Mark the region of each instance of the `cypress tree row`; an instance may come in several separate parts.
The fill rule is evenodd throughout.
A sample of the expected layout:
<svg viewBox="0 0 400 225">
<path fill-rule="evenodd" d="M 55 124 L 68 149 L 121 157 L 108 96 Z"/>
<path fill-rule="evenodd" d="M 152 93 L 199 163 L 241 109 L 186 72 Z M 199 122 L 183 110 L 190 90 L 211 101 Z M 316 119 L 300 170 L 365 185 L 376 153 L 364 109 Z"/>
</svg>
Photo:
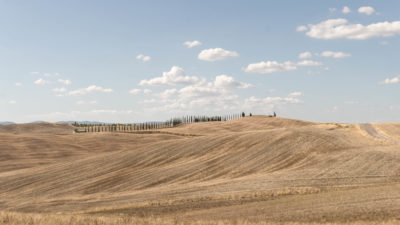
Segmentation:
<svg viewBox="0 0 400 225">
<path fill-rule="evenodd" d="M 178 126 L 181 124 L 194 123 L 203 122 L 226 121 L 242 118 L 246 116 L 244 112 L 236 114 L 230 114 L 222 116 L 188 116 L 190 115 L 180 117 L 176 117 L 161 123 L 159 122 L 146 122 L 135 124 L 137 123 L 131 124 L 122 124 L 118 123 L 108 124 L 93 124 L 87 123 L 79 124 L 78 122 L 74 122 L 72 125 L 76 127 L 79 127 L 86 132 L 128 132 L 144 130 L 150 130 L 168 128 Z M 251 112 L 249 115 L 252 116 Z"/>
</svg>

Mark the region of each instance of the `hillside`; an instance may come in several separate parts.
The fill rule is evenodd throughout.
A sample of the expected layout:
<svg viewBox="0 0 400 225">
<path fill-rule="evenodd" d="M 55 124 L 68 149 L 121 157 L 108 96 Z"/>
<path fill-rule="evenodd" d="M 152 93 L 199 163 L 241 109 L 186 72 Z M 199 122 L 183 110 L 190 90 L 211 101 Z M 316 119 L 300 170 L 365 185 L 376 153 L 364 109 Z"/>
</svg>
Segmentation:
<svg viewBox="0 0 400 225">
<path fill-rule="evenodd" d="M 0 125 L 0 133 L 12 133 L 17 134 L 22 133 L 26 134 L 28 133 L 43 134 L 70 134 L 73 132 L 74 128 L 73 126 L 66 124 L 59 124 L 42 122 L 40 123 L 34 123 L 18 124 L 14 124 Z"/>
<path fill-rule="evenodd" d="M 9 130 L 1 127 L 0 141 L 0 210 L 36 213 L 82 213 L 90 215 L 131 215 L 137 217 L 155 216 L 169 218 L 178 217 L 186 222 L 205 219 L 220 220 L 245 219 L 251 221 L 294 221 L 313 222 L 330 221 L 336 222 L 351 221 L 383 221 L 396 219 L 400 213 L 400 144 L 372 135 L 362 126 L 347 124 L 325 124 L 262 116 L 254 116 L 225 122 L 212 122 L 185 124 L 175 128 L 162 129 L 157 132 L 139 133 L 99 133 L 71 134 L 72 126 L 53 124 L 9 125 Z M 398 139 L 399 124 L 371 124 L 378 133 Z"/>
</svg>

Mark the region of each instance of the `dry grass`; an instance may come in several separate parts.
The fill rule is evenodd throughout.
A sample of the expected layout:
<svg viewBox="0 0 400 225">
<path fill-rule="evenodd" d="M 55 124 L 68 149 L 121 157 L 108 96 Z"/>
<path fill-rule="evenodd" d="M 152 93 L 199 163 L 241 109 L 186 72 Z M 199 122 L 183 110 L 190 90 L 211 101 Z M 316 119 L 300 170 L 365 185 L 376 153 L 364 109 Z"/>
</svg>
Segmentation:
<svg viewBox="0 0 400 225">
<path fill-rule="evenodd" d="M 62 215 L 40 214 L 27 214 L 7 212 L 0 212 L 0 225 L 83 225 L 134 225 L 148 225 L 152 224 L 163 225 L 235 225 L 274 225 L 278 224 L 283 225 L 317 225 L 321 224 L 332 225 L 361 225 L 365 224 L 372 225 L 394 225 L 400 223 L 398 220 L 378 221 L 372 221 L 334 222 L 329 222 L 317 223 L 313 222 L 309 223 L 295 222 L 284 222 L 248 221 L 244 219 L 240 220 L 217 220 L 219 221 L 209 220 L 188 221 L 178 217 L 172 218 L 167 218 L 153 217 L 143 218 L 123 216 L 96 216 L 74 215 Z"/>
<path fill-rule="evenodd" d="M 33 214 L 25 214 L 2 212 L 1 216 L 3 224 L 52 224 L 197 224 L 228 224 L 306 224 L 318 222 L 365 224 L 359 221 L 377 221 L 388 224 L 395 224 L 400 214 L 400 145 L 371 137 L 358 126 L 346 124 L 322 124 L 277 118 L 256 116 L 231 121 L 190 124 L 160 131 L 129 133 L 100 133 L 72 134 L 70 126 L 48 124 L 13 126 L 10 133 L 4 126 L 0 130 L 0 211 L 15 211 Z M 373 124 L 392 137 L 398 136 L 397 124 Z"/>
</svg>

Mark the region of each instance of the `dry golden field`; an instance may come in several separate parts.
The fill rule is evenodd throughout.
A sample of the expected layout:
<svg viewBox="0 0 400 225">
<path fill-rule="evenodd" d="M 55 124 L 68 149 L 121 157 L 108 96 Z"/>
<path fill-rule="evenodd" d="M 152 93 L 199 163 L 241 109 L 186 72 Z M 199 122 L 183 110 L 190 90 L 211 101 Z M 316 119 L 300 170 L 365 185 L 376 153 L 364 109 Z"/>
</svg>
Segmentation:
<svg viewBox="0 0 400 225">
<path fill-rule="evenodd" d="M 400 224 L 400 128 L 400 123 L 364 124 L 327 124 L 260 116 L 253 116 L 225 122 L 209 122 L 188 124 L 156 131 L 125 133 L 93 133 L 73 134 L 74 127 L 68 125 L 46 124 L 5 125 L 0 127 L 0 224 L 165 224 L 321 224 Z"/>
</svg>

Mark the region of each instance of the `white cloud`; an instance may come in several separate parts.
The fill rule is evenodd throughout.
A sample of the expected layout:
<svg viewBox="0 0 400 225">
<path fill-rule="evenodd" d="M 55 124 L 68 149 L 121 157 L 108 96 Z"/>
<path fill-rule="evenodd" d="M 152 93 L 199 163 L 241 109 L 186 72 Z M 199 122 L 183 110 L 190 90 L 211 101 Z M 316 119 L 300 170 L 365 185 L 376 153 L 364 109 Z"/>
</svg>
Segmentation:
<svg viewBox="0 0 400 225">
<path fill-rule="evenodd" d="M 133 89 L 128 92 L 131 94 L 132 94 L 136 95 L 141 93 L 141 89 Z"/>
<path fill-rule="evenodd" d="M 379 83 L 382 84 L 395 84 L 400 82 L 400 75 L 397 76 L 393 78 L 387 78 L 381 82 Z"/>
<path fill-rule="evenodd" d="M 149 89 L 142 89 L 144 90 L 138 89 L 133 89 L 128 92 L 131 94 L 132 94 L 136 95 L 141 93 L 145 94 L 149 94 L 153 92 Z"/>
<path fill-rule="evenodd" d="M 322 64 L 323 63 L 311 60 L 304 60 L 297 63 L 298 66 L 321 66 Z"/>
<path fill-rule="evenodd" d="M 41 73 L 37 72 L 30 72 L 31 75 L 39 75 Z"/>
<path fill-rule="evenodd" d="M 196 40 L 192 41 L 187 41 L 182 44 L 186 46 L 189 48 L 190 48 L 201 45 L 202 43 Z"/>
<path fill-rule="evenodd" d="M 152 95 L 159 98 L 143 101 L 143 103 L 151 103 L 152 107 L 151 110 L 159 112 L 160 111 L 178 112 L 190 110 L 202 111 L 241 110 L 239 96 L 233 93 L 236 89 L 243 89 L 251 87 L 252 85 L 247 83 L 241 82 L 228 75 L 223 74 L 215 77 L 213 80 L 209 81 L 203 79 L 198 82 L 185 86 L 179 89 L 168 89 L 160 93 Z"/>
<path fill-rule="evenodd" d="M 329 51 L 325 51 L 320 54 L 323 57 L 341 58 L 344 58 L 349 57 L 352 55 L 348 53 L 338 52 Z"/>
<path fill-rule="evenodd" d="M 144 80 L 140 81 L 140 85 L 145 86 L 145 85 L 158 86 L 168 86 L 184 84 L 193 84 L 199 82 L 199 78 L 194 76 L 187 76 L 182 68 L 181 68 L 177 66 L 173 66 L 168 72 L 163 72 L 162 76 L 161 77 L 157 77 L 149 80 Z"/>
<path fill-rule="evenodd" d="M 296 29 L 296 31 L 301 32 L 308 30 L 308 27 L 303 25 L 302 26 L 298 26 Z"/>
<path fill-rule="evenodd" d="M 18 82 L 17 83 L 16 81 L 15 86 L 22 86 L 22 83 Z"/>
<path fill-rule="evenodd" d="M 317 24 L 312 24 L 308 25 L 310 30 L 305 34 L 312 38 L 329 40 L 327 39 L 339 39 L 343 38 L 347 39 L 362 40 L 371 38 L 376 37 L 387 37 L 400 34 L 400 21 L 387 22 L 387 21 L 367 25 L 357 24 L 350 24 L 347 20 L 343 18 L 337 19 L 332 19 L 321 22 Z"/>
<path fill-rule="evenodd" d="M 301 92 L 296 91 L 298 92 L 293 92 L 289 94 L 289 97 L 296 97 L 303 96 L 303 93 Z"/>
<path fill-rule="evenodd" d="M 50 83 L 50 82 L 41 78 L 39 80 L 38 78 L 35 82 L 34 80 L 34 84 L 39 85 L 44 85 Z"/>
<path fill-rule="evenodd" d="M 170 98 L 178 93 L 178 90 L 176 89 L 168 89 L 163 92 L 157 95 L 161 98 L 164 99 L 166 99 Z"/>
<path fill-rule="evenodd" d="M 340 109 L 339 108 L 338 106 L 334 106 L 331 110 L 331 112 L 336 112 Z"/>
<path fill-rule="evenodd" d="M 257 98 L 253 96 L 247 99 L 245 99 L 249 102 L 250 102 L 262 105 L 263 104 L 284 104 L 293 103 L 291 104 L 303 103 L 302 101 L 297 98 L 293 97 L 267 97 L 263 99 L 261 99 Z"/>
<path fill-rule="evenodd" d="M 68 91 L 67 90 L 67 89 L 63 87 L 59 88 L 57 88 L 51 89 L 55 92 L 60 92 L 60 93 Z"/>
<path fill-rule="evenodd" d="M 271 113 L 273 111 L 277 110 L 277 109 L 289 104 L 301 104 L 304 102 L 297 97 L 301 97 L 299 96 L 290 96 L 290 95 L 286 97 L 272 97 L 258 98 L 254 96 L 251 97 L 244 100 L 242 107 L 249 110 L 254 111 L 254 110 L 258 111 Z"/>
<path fill-rule="evenodd" d="M 311 58 L 312 56 L 313 55 L 309 52 L 302 52 L 304 53 L 300 53 L 298 57 L 298 58 L 302 59 Z"/>
<path fill-rule="evenodd" d="M 362 6 L 364 7 L 360 7 L 358 10 L 358 12 L 364 14 L 368 15 L 372 15 L 375 11 L 373 7 L 369 6 Z"/>
<path fill-rule="evenodd" d="M 198 59 L 211 62 L 214 61 L 223 60 L 229 57 L 236 57 L 240 55 L 237 52 L 233 51 L 225 50 L 221 48 L 215 48 L 213 49 L 206 49 L 201 51 L 198 56 Z"/>
<path fill-rule="evenodd" d="M 245 89 L 253 86 L 251 84 L 237 81 L 232 77 L 222 74 L 222 75 L 217 75 L 214 81 L 214 86 L 218 88 L 236 88 Z"/>
<path fill-rule="evenodd" d="M 304 60 L 296 63 L 294 62 L 288 61 L 281 63 L 280 63 L 276 61 L 268 61 L 249 64 L 244 70 L 245 72 L 252 73 L 259 73 L 264 74 L 278 72 L 290 71 L 297 70 L 297 66 L 319 66 L 323 63 L 310 60 Z"/>
<path fill-rule="evenodd" d="M 58 79 L 58 82 L 68 86 L 69 85 L 71 84 L 71 81 L 66 79 L 65 80 L 63 79 Z"/>
<path fill-rule="evenodd" d="M 142 54 L 140 54 L 136 56 L 136 59 L 141 60 L 145 62 L 149 61 L 151 58 L 150 56 L 146 56 Z"/>
<path fill-rule="evenodd" d="M 335 8 L 329 8 L 329 11 L 332 15 L 332 13 L 336 12 L 337 9 Z"/>
<path fill-rule="evenodd" d="M 351 11 L 349 7 L 348 6 L 344 6 L 342 10 L 342 13 L 345 14 L 351 13 Z"/>
<path fill-rule="evenodd" d="M 280 63 L 276 61 L 261 61 L 261 62 L 249 64 L 245 69 L 244 71 L 250 73 L 258 73 L 265 74 L 269 73 L 278 72 L 288 71 L 297 70 L 296 64 L 292 62 L 288 61 L 284 62 L 285 63 Z"/>
<path fill-rule="evenodd" d="M 14 104 L 18 103 L 14 100 L 10 100 L 9 102 L 8 100 L 8 104 Z"/>
<path fill-rule="evenodd" d="M 145 94 L 149 94 L 153 92 L 149 89 L 144 89 L 143 92 Z"/>
<path fill-rule="evenodd" d="M 95 92 L 99 92 L 108 93 L 113 92 L 113 90 L 109 88 L 104 88 L 99 86 L 93 85 L 90 86 L 86 88 L 83 88 L 75 90 L 68 92 L 68 95 L 73 96 L 77 96 L 84 95 Z"/>
</svg>

